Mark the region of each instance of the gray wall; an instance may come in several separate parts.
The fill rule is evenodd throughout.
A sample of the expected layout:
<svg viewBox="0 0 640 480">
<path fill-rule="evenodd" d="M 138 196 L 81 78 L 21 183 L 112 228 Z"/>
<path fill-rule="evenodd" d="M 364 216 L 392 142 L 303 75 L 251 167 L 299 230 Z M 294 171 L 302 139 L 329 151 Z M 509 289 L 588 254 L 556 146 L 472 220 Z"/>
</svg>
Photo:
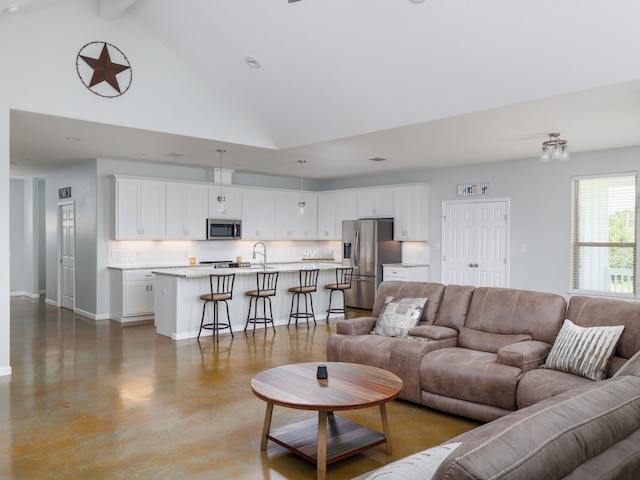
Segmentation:
<svg viewBox="0 0 640 480">
<path fill-rule="evenodd" d="M 552 292 L 567 295 L 570 286 L 571 196 L 572 176 L 637 171 L 640 159 L 640 147 L 573 154 L 569 162 L 540 163 L 537 158 L 409 172 L 390 175 L 371 176 L 312 182 L 312 186 L 304 185 L 310 190 L 326 190 L 420 182 L 431 183 L 431 209 L 428 221 L 430 225 L 431 268 L 432 280 L 441 281 L 441 202 L 456 200 L 456 185 L 461 183 L 490 182 L 489 196 L 468 199 L 508 198 L 510 202 L 509 274 L 511 287 Z M 47 298 L 54 301 L 57 290 L 57 243 L 56 228 L 58 187 L 71 186 L 76 207 L 77 241 L 76 287 L 79 310 L 94 313 L 99 318 L 106 318 L 109 312 L 108 295 L 108 244 L 113 218 L 112 206 L 114 202 L 111 175 L 119 174 L 198 181 L 207 180 L 210 174 L 207 169 L 161 165 L 105 159 L 100 159 L 54 173 L 47 177 Z M 296 180 L 249 174 L 235 174 L 235 184 L 275 186 L 286 188 L 297 188 Z M 521 245 L 526 245 L 526 252 L 521 252 Z"/>
</svg>

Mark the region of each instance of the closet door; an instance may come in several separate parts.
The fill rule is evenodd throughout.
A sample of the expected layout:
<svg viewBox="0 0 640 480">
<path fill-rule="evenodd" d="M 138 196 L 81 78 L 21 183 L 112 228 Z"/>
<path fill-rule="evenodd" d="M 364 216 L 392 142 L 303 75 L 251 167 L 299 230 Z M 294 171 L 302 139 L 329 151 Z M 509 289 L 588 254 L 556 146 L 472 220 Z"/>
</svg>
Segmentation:
<svg viewBox="0 0 640 480">
<path fill-rule="evenodd" d="M 507 287 L 507 262 L 506 252 L 508 225 L 507 220 L 507 201 L 485 201 L 481 202 L 443 202 L 443 238 L 442 283 L 494 287 Z"/>
</svg>

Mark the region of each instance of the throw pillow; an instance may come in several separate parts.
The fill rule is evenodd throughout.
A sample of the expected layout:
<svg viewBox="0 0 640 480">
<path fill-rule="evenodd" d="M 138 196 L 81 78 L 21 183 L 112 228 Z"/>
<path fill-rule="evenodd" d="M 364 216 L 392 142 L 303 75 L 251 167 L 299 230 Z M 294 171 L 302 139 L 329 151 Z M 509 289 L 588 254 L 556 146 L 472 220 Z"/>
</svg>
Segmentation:
<svg viewBox="0 0 640 480">
<path fill-rule="evenodd" d="M 436 446 L 396 461 L 371 473 L 364 480 L 427 480 L 431 479 L 443 460 L 448 457 L 451 453 L 461 445 L 460 441 L 448 444 Z"/>
<path fill-rule="evenodd" d="M 554 342 L 545 364 L 545 368 L 561 371 L 577 375 L 596 381 L 601 380 L 609 360 L 615 349 L 624 328 L 624 325 L 616 326 L 584 327 L 576 325 L 567 318 Z"/>
<path fill-rule="evenodd" d="M 403 298 L 387 297 L 384 308 L 377 321 L 372 333 L 378 335 L 395 337 L 400 336 L 405 336 L 410 328 L 416 326 L 421 317 L 422 311 L 427 301 L 427 298 Z"/>
</svg>

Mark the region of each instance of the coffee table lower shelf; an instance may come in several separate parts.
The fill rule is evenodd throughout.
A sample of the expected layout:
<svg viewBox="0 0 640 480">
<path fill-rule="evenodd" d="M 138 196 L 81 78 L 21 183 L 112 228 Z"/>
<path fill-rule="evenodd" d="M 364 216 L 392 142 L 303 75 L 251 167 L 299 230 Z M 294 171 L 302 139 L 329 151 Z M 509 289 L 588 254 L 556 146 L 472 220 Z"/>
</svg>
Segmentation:
<svg viewBox="0 0 640 480">
<path fill-rule="evenodd" d="M 383 434 L 346 419 L 329 414 L 327 418 L 326 464 L 330 464 L 361 452 L 378 445 L 384 444 L 387 440 Z M 267 438 L 297 455 L 312 463 L 317 464 L 318 442 L 318 418 L 312 418 L 289 425 L 275 429 L 267 434 Z"/>
</svg>

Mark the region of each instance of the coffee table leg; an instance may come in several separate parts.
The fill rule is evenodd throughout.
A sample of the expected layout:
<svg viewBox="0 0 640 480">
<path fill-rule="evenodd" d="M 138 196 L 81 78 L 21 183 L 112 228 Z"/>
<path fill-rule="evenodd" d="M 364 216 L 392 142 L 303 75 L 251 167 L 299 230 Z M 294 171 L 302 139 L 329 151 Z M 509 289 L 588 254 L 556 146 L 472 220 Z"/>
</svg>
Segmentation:
<svg viewBox="0 0 640 480">
<path fill-rule="evenodd" d="M 385 404 L 383 402 L 380 406 L 381 420 L 382 420 L 383 432 L 386 439 L 386 453 L 391 456 L 392 452 L 392 447 L 389 428 L 388 421 Z"/>
<path fill-rule="evenodd" d="M 267 441 L 268 441 L 267 437 L 270 430 L 271 418 L 272 420 L 273 404 L 268 402 L 267 405 L 264 422 L 261 443 L 261 450 L 267 450 Z"/>
<path fill-rule="evenodd" d="M 327 438 L 327 411 L 319 411 L 318 416 L 318 439 L 317 462 L 317 480 L 324 480 L 326 476 L 326 456 L 327 452 L 326 448 Z"/>
</svg>

